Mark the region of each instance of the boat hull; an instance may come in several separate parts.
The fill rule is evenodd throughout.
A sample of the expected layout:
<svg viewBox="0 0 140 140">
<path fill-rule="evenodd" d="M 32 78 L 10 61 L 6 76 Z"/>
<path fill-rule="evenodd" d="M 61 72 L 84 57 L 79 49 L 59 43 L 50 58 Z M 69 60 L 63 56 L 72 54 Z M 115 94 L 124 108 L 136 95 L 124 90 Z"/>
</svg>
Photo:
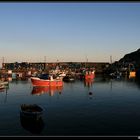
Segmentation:
<svg viewBox="0 0 140 140">
<path fill-rule="evenodd" d="M 86 74 L 85 77 L 86 81 L 88 79 L 94 79 L 95 75 L 93 74 Z"/>
<path fill-rule="evenodd" d="M 46 80 L 38 78 L 31 77 L 31 81 L 33 86 L 63 86 L 63 81 L 59 80 Z"/>
<path fill-rule="evenodd" d="M 31 105 L 22 104 L 21 107 L 21 109 L 20 114 L 25 117 L 35 119 L 37 119 L 41 117 L 43 113 L 43 109 L 39 106 L 35 104 Z"/>
</svg>

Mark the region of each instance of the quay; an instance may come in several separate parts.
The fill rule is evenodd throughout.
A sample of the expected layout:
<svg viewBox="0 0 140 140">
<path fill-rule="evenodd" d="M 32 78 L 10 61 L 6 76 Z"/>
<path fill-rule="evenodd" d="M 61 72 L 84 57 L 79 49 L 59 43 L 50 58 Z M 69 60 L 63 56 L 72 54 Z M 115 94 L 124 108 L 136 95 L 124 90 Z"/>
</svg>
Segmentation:
<svg viewBox="0 0 140 140">
<path fill-rule="evenodd" d="M 16 76 L 21 77 L 27 77 L 34 76 L 37 74 L 49 73 L 54 74 L 60 73 L 58 74 L 68 73 L 72 73 L 75 75 L 81 72 L 81 70 L 86 69 L 93 69 L 95 70 L 95 74 L 102 74 L 107 75 L 113 77 L 119 77 L 123 75 L 127 75 L 129 77 L 136 77 L 136 76 L 140 77 L 140 67 L 139 67 L 131 62 L 122 63 L 118 61 L 117 61 L 113 63 L 103 62 L 45 62 L 47 63 L 43 62 L 25 62 L 17 63 L 19 62 L 11 63 L 2 63 L 2 67 L 0 70 L 0 78 L 6 78 L 10 76 L 14 79 L 16 79 Z"/>
<path fill-rule="evenodd" d="M 96 70 L 96 73 L 102 73 L 104 68 L 109 66 L 109 63 L 107 62 L 53 62 L 49 63 L 39 62 L 35 63 L 23 62 L 20 63 L 17 62 L 13 63 L 2 63 L 2 70 L 4 71 L 8 70 L 12 70 L 14 72 L 18 72 L 20 71 L 25 72 L 29 70 L 32 71 L 40 71 L 53 70 L 57 69 L 64 70 L 72 70 L 72 71 L 82 68 L 93 68 L 93 66 Z"/>
</svg>

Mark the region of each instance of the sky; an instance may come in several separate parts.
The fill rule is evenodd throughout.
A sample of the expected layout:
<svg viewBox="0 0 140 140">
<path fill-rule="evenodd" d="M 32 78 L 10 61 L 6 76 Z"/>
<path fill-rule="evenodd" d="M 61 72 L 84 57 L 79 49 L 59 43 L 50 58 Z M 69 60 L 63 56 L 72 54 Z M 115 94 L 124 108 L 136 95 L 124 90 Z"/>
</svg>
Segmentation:
<svg viewBox="0 0 140 140">
<path fill-rule="evenodd" d="M 122 58 L 126 54 L 135 51 L 140 48 L 140 3 L 124 2 L 125 3 L 104 2 L 106 3 L 100 2 L 101 3 L 93 2 L 76 2 L 57 2 L 41 2 L 33 2 L 27 3 L 23 2 L 14 2 L 8 3 L 0 2 L 0 63 L 5 62 L 5 63 L 20 62 L 57 62 L 55 61 L 64 62 L 109 62 L 112 55 L 112 61 L 117 61 Z"/>
</svg>

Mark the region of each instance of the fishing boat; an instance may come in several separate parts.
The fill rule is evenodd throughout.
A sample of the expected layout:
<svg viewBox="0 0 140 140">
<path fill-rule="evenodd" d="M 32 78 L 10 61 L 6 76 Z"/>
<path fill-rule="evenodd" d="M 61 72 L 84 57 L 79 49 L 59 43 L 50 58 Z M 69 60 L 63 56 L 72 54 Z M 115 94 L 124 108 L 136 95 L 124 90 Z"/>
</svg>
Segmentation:
<svg viewBox="0 0 140 140">
<path fill-rule="evenodd" d="M 59 77 L 65 77 L 66 75 L 66 73 L 64 72 L 60 73 L 59 72 Z"/>
<path fill-rule="evenodd" d="M 92 71 L 86 71 L 85 74 L 85 80 L 90 79 L 94 79 L 95 75 L 95 71 L 90 72 Z"/>
<path fill-rule="evenodd" d="M 134 64 L 130 63 L 128 68 L 129 78 L 135 78 L 136 76 L 136 70 Z"/>
<path fill-rule="evenodd" d="M 31 77 L 31 81 L 33 86 L 63 86 L 63 81 L 60 79 L 53 79 L 52 75 L 50 78 L 51 79 L 42 79 L 38 77 Z"/>
<path fill-rule="evenodd" d="M 136 76 L 136 72 L 134 71 L 130 71 L 129 74 L 129 78 L 135 78 Z"/>
<path fill-rule="evenodd" d="M 10 83 L 7 81 L 1 81 L 0 79 L 0 85 L 8 85 Z"/>
<path fill-rule="evenodd" d="M 80 73 L 78 74 L 79 76 L 80 81 L 81 80 L 86 79 L 84 80 L 93 79 L 95 78 L 95 68 L 89 68 L 91 69 L 87 68 L 82 68 L 81 70 L 80 68 Z"/>
<path fill-rule="evenodd" d="M 74 82 L 75 80 L 74 76 L 70 74 L 67 74 L 63 79 L 63 81 L 68 82 Z"/>
</svg>

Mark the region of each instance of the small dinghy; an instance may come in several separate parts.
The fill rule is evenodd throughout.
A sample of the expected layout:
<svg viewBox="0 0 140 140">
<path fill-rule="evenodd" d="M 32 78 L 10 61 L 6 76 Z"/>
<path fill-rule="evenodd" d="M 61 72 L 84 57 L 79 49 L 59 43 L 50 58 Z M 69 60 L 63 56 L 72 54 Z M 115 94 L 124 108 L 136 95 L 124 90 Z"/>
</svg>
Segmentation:
<svg viewBox="0 0 140 140">
<path fill-rule="evenodd" d="M 42 117 L 43 111 L 44 109 L 39 106 L 35 104 L 22 104 L 21 106 L 20 115 L 20 119 L 22 127 L 34 134 L 40 134 L 43 129 L 45 125 L 43 120 Z"/>
<path fill-rule="evenodd" d="M 28 117 L 29 119 L 29 117 L 34 119 L 38 119 L 42 116 L 43 112 L 43 108 L 42 108 L 39 106 L 35 104 L 22 104 L 21 107 L 21 112 L 20 110 L 21 115 L 25 116 L 23 117 Z"/>
</svg>

